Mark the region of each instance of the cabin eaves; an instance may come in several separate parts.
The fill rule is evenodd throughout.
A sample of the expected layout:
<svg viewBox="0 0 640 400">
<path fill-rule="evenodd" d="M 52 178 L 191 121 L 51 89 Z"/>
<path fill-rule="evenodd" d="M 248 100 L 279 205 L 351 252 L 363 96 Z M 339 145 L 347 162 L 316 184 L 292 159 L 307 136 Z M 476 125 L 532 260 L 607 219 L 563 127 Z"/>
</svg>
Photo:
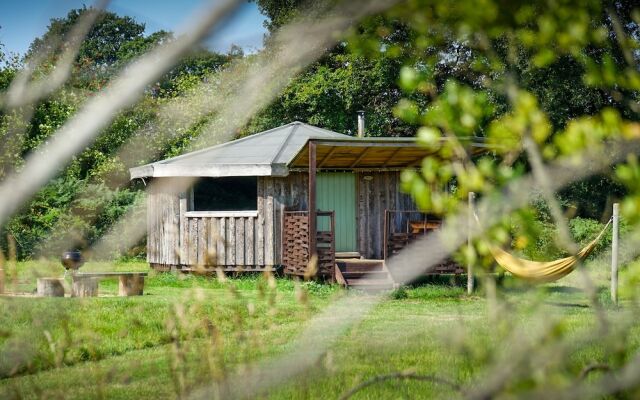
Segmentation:
<svg viewBox="0 0 640 400">
<path fill-rule="evenodd" d="M 353 141 L 358 139 L 353 137 L 313 126 L 300 122 L 294 122 L 253 135 L 175 157 L 130 169 L 131 179 L 150 177 L 213 177 L 236 176 L 288 176 L 288 166 L 305 146 L 309 139 Z"/>
</svg>

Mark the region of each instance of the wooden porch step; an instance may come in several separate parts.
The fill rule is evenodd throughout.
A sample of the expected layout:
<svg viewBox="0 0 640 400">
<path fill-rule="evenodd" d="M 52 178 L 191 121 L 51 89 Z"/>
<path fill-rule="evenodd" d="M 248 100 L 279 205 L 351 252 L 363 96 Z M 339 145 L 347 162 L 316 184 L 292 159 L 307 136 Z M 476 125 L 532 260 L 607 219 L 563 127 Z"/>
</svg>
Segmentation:
<svg viewBox="0 0 640 400">
<path fill-rule="evenodd" d="M 370 278 L 375 279 L 384 279 L 388 278 L 388 271 L 378 270 L 380 271 L 360 271 L 354 272 L 352 271 L 342 272 L 343 277 L 346 279 L 366 279 Z"/>
<path fill-rule="evenodd" d="M 357 279 L 353 280 L 347 280 L 347 288 L 353 288 L 362 290 L 373 291 L 386 290 L 393 289 L 394 283 L 387 279 Z"/>
<path fill-rule="evenodd" d="M 346 268 L 346 271 L 363 271 L 384 270 L 384 260 L 356 259 L 340 259 L 336 258 L 336 263 L 342 267 Z"/>
<path fill-rule="evenodd" d="M 343 284 L 347 287 L 353 287 L 364 290 L 384 290 L 394 288 L 394 282 L 391 276 L 385 266 L 384 260 L 368 259 L 336 259 L 336 273 L 340 275 Z"/>
<path fill-rule="evenodd" d="M 339 263 L 337 263 L 338 267 L 341 268 L 342 273 L 349 273 L 351 272 L 356 273 L 379 272 L 385 271 L 384 266 L 380 265 L 374 265 L 370 266 L 366 265 L 354 265 Z"/>
<path fill-rule="evenodd" d="M 336 252 L 335 255 L 336 259 L 361 259 L 361 254 L 358 252 Z"/>
<path fill-rule="evenodd" d="M 372 278 L 362 278 L 360 279 L 347 279 L 347 283 L 350 285 L 355 286 L 370 286 L 387 285 L 391 285 L 394 283 L 389 280 L 385 278 L 380 279 L 380 278 L 376 279 Z"/>
</svg>

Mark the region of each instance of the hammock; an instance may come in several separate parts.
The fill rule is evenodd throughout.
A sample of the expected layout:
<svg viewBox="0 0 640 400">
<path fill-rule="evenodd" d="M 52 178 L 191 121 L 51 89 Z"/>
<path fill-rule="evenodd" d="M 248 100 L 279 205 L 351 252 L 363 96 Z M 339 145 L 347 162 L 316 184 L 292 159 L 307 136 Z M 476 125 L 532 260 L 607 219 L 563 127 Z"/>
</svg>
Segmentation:
<svg viewBox="0 0 640 400">
<path fill-rule="evenodd" d="M 555 281 L 567 275 L 573 271 L 580 261 L 584 260 L 594 249 L 611 222 L 610 219 L 603 229 L 594 240 L 590 242 L 575 255 L 548 262 L 540 262 L 528 260 L 516 257 L 497 246 L 490 246 L 489 249 L 497 263 L 503 268 L 511 273 L 515 276 L 532 282 L 539 283 Z"/>
</svg>

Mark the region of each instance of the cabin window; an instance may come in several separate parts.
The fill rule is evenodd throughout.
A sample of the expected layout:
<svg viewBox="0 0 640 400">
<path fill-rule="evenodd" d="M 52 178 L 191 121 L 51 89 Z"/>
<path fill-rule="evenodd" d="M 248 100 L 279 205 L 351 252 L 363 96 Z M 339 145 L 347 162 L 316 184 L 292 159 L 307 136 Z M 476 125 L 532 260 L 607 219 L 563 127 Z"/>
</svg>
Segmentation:
<svg viewBox="0 0 640 400">
<path fill-rule="evenodd" d="M 226 177 L 224 178 L 201 178 L 192 188 L 190 207 L 191 211 L 236 211 L 257 210 L 257 177 Z"/>
</svg>

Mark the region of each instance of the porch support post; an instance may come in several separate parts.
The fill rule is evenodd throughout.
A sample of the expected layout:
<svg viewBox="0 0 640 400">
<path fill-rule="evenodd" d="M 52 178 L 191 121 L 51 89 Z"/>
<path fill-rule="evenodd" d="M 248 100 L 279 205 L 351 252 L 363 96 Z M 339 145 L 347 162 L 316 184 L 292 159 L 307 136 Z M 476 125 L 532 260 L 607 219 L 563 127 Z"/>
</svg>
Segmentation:
<svg viewBox="0 0 640 400">
<path fill-rule="evenodd" d="M 467 264 L 467 293 L 472 294 L 474 290 L 474 280 L 473 261 L 473 257 L 470 257 L 473 251 L 472 238 L 473 214 L 475 210 L 475 192 L 469 192 L 468 197 L 468 224 L 467 247 L 467 255 L 468 259 Z"/>
<path fill-rule="evenodd" d="M 308 173 L 309 171 L 308 191 L 309 223 L 308 221 L 309 233 L 309 261 L 317 254 L 316 245 L 316 166 L 317 159 L 316 154 L 316 143 L 310 140 L 308 145 L 309 149 L 309 164 Z"/>
<path fill-rule="evenodd" d="M 619 203 L 613 203 L 612 230 L 612 247 L 611 270 L 611 298 L 614 304 L 618 304 L 618 263 L 619 241 Z"/>
</svg>

